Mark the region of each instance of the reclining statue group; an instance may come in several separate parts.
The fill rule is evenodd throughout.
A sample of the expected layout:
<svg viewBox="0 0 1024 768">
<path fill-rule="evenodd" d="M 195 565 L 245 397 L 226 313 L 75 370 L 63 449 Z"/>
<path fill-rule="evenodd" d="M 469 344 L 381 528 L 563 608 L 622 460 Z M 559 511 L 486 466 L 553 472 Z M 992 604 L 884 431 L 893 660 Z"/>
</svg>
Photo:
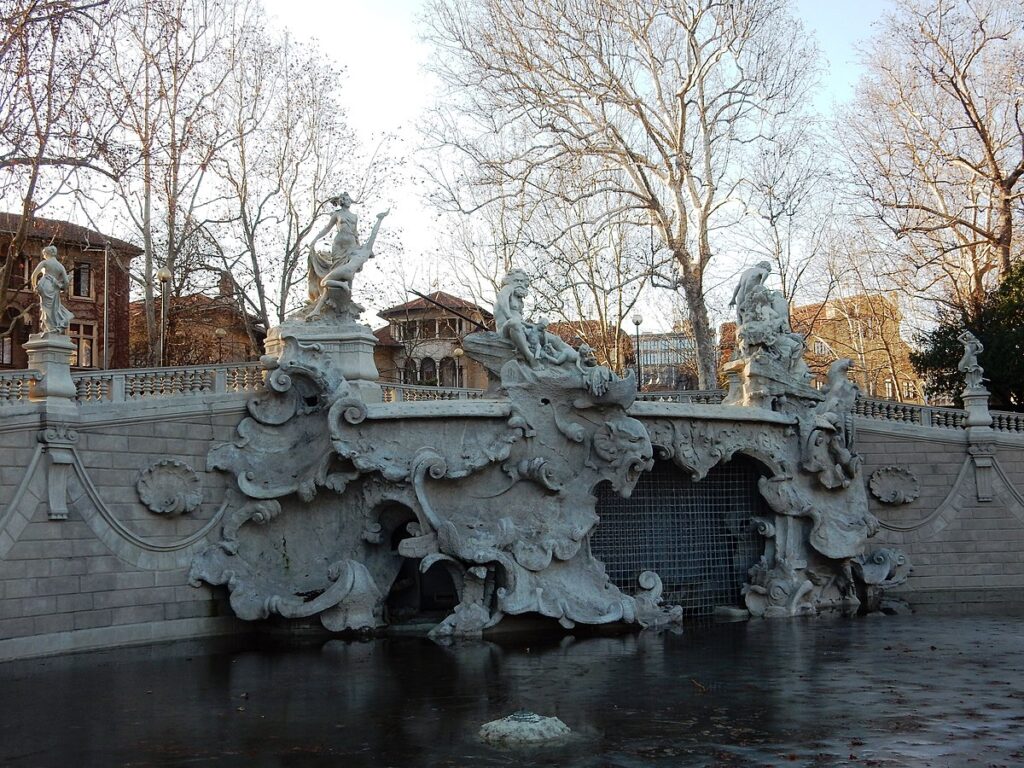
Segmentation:
<svg viewBox="0 0 1024 768">
<path fill-rule="evenodd" d="M 821 391 L 811 386 L 802 336 L 792 330 L 785 297 L 764 285 L 771 268 L 763 262 L 742 273 L 732 299 L 738 316 L 735 358 L 723 368 L 730 386 L 722 406 L 634 403 L 637 387 L 632 371 L 624 379 L 598 362 L 589 346 L 574 348 L 523 313 L 530 278 L 519 268 L 507 273 L 494 300 L 495 330 L 470 333 L 462 341 L 466 353 L 489 372 L 492 396 L 476 400 L 382 403 L 342 375 L 345 361 L 304 337 L 306 328 L 357 328 L 361 307 L 353 301 L 353 280 L 369 259 L 385 212 L 378 214 L 371 235 L 361 244 L 351 198 L 343 193 L 309 251 L 309 302 L 280 327 L 278 353 L 264 355 L 265 385 L 251 398 L 234 442 L 212 446 L 207 468 L 228 474 L 228 488 L 221 514 L 220 537 L 193 558 L 189 581 L 228 586 L 232 608 L 242 619 L 317 617 L 329 630 L 368 630 L 388 624 L 387 600 L 406 558 L 417 561 L 422 572 L 439 565 L 450 573 L 459 598 L 453 612 L 432 631 L 435 637 L 476 637 L 508 615 L 535 613 L 555 619 L 565 627 L 626 621 L 648 627 L 680 622 L 683 609 L 663 604 L 659 574 L 642 570 L 634 583 L 613 584 L 589 545 L 599 519 L 595 489 L 603 482 L 627 498 L 658 455 L 697 480 L 739 452 L 760 461 L 765 473 L 758 486 L 770 512 L 750 522 L 764 540 L 764 555 L 750 569 L 738 599 L 753 616 L 788 616 L 831 609 L 848 612 L 878 605 L 883 589 L 904 581 L 911 567 L 900 551 L 869 548 L 878 523 L 869 512 L 854 439 L 855 386 L 847 379 L 850 360 L 836 360 Z M 63 333 L 69 318 L 59 299 L 63 268 L 51 257 L 37 268 L 43 333 Z M 317 252 L 314 243 L 334 229 L 330 252 Z"/>
</svg>

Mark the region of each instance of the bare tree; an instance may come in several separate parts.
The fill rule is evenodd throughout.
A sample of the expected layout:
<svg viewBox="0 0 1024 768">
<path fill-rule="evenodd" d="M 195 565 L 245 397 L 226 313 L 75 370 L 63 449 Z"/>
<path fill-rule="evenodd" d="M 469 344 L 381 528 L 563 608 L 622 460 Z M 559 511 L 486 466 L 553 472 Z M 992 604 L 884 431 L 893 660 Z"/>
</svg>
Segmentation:
<svg viewBox="0 0 1024 768">
<path fill-rule="evenodd" d="M 181 294 L 190 284 L 194 271 L 208 259 L 210 236 L 208 229 L 213 212 L 212 161 L 232 138 L 217 114 L 218 97 L 232 73 L 231 53 L 240 37 L 250 33 L 259 20 L 253 3 L 230 3 L 225 0 L 169 0 L 165 2 L 122 0 L 110 32 L 115 44 L 108 64 L 107 95 L 111 103 L 122 103 L 120 129 L 136 155 L 132 170 L 120 177 L 115 195 L 143 246 L 144 258 L 131 277 L 143 288 L 147 328 L 151 349 L 156 350 L 160 327 L 168 322 L 166 316 L 158 317 L 157 288 L 167 297 Z M 162 266 L 171 272 L 171 280 L 158 283 L 157 273 Z M 165 312 L 170 303 L 164 299 L 160 304 Z"/>
<path fill-rule="evenodd" d="M 282 322 L 287 312 L 306 299 L 306 254 L 312 229 L 323 222 L 316 219 L 332 196 L 348 189 L 358 201 L 381 187 L 392 167 L 385 151 L 364 158 L 336 96 L 343 73 L 326 63 L 321 50 L 292 43 L 286 35 L 263 34 L 252 35 L 231 53 L 235 63 L 222 96 L 220 112 L 232 139 L 214 163 L 223 191 L 221 203 L 222 225 L 217 228 L 221 268 L 233 274 L 244 309 L 267 327 Z"/>
<path fill-rule="evenodd" d="M 901 0 L 887 17 L 863 56 L 867 71 L 853 103 L 840 122 L 846 126 L 842 141 L 854 170 L 857 193 L 869 202 L 871 214 L 896 238 L 900 247 L 874 268 L 887 273 L 908 294 L 942 302 L 971 316 L 985 295 L 986 285 L 1003 274 L 1021 253 L 1022 179 L 1024 166 L 1024 4 L 1020 0 Z"/>
<path fill-rule="evenodd" d="M 836 171 L 817 125 L 811 120 L 785 124 L 762 144 L 758 153 L 747 165 L 746 173 L 748 218 L 739 233 L 738 246 L 749 253 L 751 261 L 768 260 L 781 283 L 782 294 L 792 303 L 798 295 L 811 291 L 819 295 L 828 294 L 829 280 L 825 262 L 834 231 Z"/>
<path fill-rule="evenodd" d="M 683 292 L 698 351 L 701 387 L 714 386 L 716 365 L 714 336 L 705 302 L 704 275 L 715 253 L 713 238 L 739 181 L 738 155 L 760 141 L 762 124 L 796 108 L 815 78 L 816 51 L 782 0 L 702 0 L 684 3 L 656 0 L 629 3 L 571 0 L 434 0 L 428 8 L 429 33 L 438 50 L 433 69 L 447 86 L 454 113 L 437 115 L 431 134 L 438 150 L 451 150 L 469 163 L 473 176 L 452 175 L 446 187 L 450 204 L 465 211 L 480 207 L 479 187 L 512 196 L 538 191 L 567 204 L 599 193 L 613 196 L 617 206 L 606 213 L 612 220 L 631 210 L 645 216 L 676 263 L 671 286 Z M 559 180 L 575 174 L 572 199 L 563 199 Z"/>
<path fill-rule="evenodd" d="M 101 30 L 111 17 L 106 0 L 13 0 L 0 6 L 0 199 L 21 211 L 20 222 L 0 262 L 0 316 L 4 315 L 11 299 L 11 278 L 31 229 L 33 216 L 55 197 L 66 191 L 74 180 L 98 174 L 116 179 L 123 160 L 110 136 L 115 124 L 110 111 L 91 97 L 104 41 Z M 16 323 L 10 323 L 3 333 L 13 332 Z M 17 319 L 22 321 L 27 308 Z"/>
</svg>

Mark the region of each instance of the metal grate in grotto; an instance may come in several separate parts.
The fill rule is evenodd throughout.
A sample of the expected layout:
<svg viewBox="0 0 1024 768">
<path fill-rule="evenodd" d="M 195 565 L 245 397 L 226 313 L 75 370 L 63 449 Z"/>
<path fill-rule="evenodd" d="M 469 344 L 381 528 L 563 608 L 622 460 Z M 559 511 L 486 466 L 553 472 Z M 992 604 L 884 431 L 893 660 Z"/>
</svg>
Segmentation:
<svg viewBox="0 0 1024 768">
<path fill-rule="evenodd" d="M 638 575 L 645 570 L 656 570 L 663 582 L 665 603 L 681 605 L 686 616 L 709 616 L 717 605 L 741 606 L 741 586 L 746 580 L 748 570 L 763 554 L 764 539 L 751 529 L 750 517 L 769 514 L 756 485 L 762 475 L 758 462 L 738 454 L 732 461 L 714 467 L 702 481 L 694 482 L 686 472 L 668 461 L 658 460 L 651 472 L 643 474 L 630 498 L 620 498 L 606 482 L 597 487 L 599 522 L 591 538 L 592 554 L 605 564 L 610 580 L 626 594 L 636 594 Z"/>
</svg>

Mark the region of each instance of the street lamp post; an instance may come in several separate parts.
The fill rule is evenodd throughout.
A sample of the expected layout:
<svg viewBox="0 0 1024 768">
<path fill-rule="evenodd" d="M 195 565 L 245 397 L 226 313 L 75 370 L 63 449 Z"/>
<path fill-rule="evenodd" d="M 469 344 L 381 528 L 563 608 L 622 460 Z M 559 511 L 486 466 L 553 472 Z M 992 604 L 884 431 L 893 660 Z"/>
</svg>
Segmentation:
<svg viewBox="0 0 1024 768">
<path fill-rule="evenodd" d="M 642 391 L 642 368 L 639 330 L 643 320 L 642 315 L 637 311 L 632 317 L 632 321 L 635 327 L 635 361 L 637 377 L 637 390 Z"/>
<path fill-rule="evenodd" d="M 159 364 L 162 368 L 165 364 L 166 350 L 166 339 L 168 316 L 168 309 L 167 305 L 168 297 L 168 284 L 172 277 L 171 271 L 165 265 L 159 269 L 156 275 L 161 285 L 161 316 L 159 346 Z"/>
<path fill-rule="evenodd" d="M 223 363 L 223 343 L 227 333 L 226 329 L 222 327 L 215 328 L 214 334 L 217 340 L 218 354 L 218 364 Z"/>
<path fill-rule="evenodd" d="M 461 347 L 456 347 L 452 352 L 455 362 L 455 384 L 456 388 L 465 386 L 463 379 L 463 371 L 461 363 L 464 351 Z"/>
</svg>

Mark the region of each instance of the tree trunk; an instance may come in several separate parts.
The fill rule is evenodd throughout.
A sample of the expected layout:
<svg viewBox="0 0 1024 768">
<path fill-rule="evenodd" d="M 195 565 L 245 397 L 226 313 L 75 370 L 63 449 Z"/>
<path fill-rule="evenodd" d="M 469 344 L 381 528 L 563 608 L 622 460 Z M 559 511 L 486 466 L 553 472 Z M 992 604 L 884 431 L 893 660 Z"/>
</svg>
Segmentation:
<svg viewBox="0 0 1024 768">
<path fill-rule="evenodd" d="M 709 320 L 703 294 L 701 281 L 694 274 L 685 274 L 680 280 L 696 348 L 698 381 L 700 389 L 713 389 L 717 387 L 717 346 L 715 342 L 715 334 Z"/>
</svg>

